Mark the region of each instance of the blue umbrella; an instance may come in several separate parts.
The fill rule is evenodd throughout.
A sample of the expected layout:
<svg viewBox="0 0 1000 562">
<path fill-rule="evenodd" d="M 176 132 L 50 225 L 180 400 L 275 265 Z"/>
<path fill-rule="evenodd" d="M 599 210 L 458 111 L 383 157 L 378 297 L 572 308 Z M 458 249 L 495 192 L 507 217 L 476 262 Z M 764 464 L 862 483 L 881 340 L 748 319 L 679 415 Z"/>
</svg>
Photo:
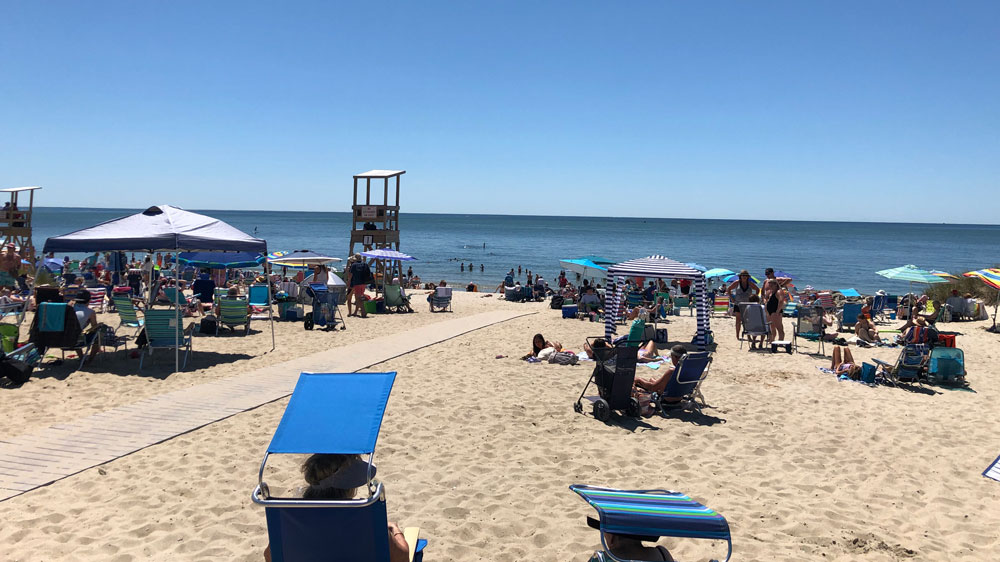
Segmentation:
<svg viewBox="0 0 1000 562">
<path fill-rule="evenodd" d="M 797 278 L 793 275 L 789 273 L 782 271 L 777 271 L 773 274 L 778 278 L 784 278 L 795 279 Z"/>
<path fill-rule="evenodd" d="M 222 269 L 231 268 L 254 267 L 259 265 L 263 262 L 264 258 L 263 254 L 248 252 L 182 252 L 177 255 L 177 262 L 199 268 L 207 268 Z"/>
<path fill-rule="evenodd" d="M 736 274 L 734 272 L 728 269 L 722 268 L 714 268 L 704 272 L 704 276 L 707 278 L 724 277 L 728 277 Z"/>
</svg>

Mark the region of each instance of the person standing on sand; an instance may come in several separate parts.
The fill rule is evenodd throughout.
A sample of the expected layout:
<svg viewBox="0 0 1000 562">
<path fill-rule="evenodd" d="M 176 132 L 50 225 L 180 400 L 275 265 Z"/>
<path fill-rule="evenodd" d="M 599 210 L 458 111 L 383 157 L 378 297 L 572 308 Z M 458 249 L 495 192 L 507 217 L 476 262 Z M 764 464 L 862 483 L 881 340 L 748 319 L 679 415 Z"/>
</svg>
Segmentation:
<svg viewBox="0 0 1000 562">
<path fill-rule="evenodd" d="M 738 275 L 738 279 L 729 285 L 726 289 L 726 293 L 731 295 L 731 300 L 735 319 L 736 333 L 737 339 L 740 339 L 742 324 L 742 320 L 740 304 L 750 302 L 750 295 L 756 295 L 758 292 L 758 287 L 752 282 L 749 272 L 744 269 Z"/>
<path fill-rule="evenodd" d="M 348 296 L 348 309 L 349 315 L 359 316 L 366 319 L 367 313 L 364 306 L 364 294 L 365 288 L 372 278 L 372 274 L 369 266 L 360 255 L 356 253 L 352 256 L 350 265 L 347 272 L 348 278 L 347 282 L 350 288 L 350 292 Z M 353 294 L 354 304 L 354 312 L 351 311 L 351 298 Z"/>
</svg>

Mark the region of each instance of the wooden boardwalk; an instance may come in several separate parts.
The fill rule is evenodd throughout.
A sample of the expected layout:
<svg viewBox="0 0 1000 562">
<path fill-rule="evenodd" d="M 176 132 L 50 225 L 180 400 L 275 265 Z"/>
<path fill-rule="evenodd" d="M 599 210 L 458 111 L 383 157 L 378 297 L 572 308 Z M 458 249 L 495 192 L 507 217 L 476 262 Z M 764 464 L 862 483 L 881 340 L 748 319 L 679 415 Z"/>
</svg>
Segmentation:
<svg viewBox="0 0 1000 562">
<path fill-rule="evenodd" d="M 0 438 L 0 501 L 4 500 L 228 417 L 290 395 L 300 372 L 353 372 L 362 370 L 415 350 L 453 338 L 462 334 L 532 313 L 513 311 L 495 311 L 435 323 L 412 330 L 336 348 L 231 377 L 166 393 L 88 416 L 72 422 L 53 425 L 22 435 Z"/>
</svg>

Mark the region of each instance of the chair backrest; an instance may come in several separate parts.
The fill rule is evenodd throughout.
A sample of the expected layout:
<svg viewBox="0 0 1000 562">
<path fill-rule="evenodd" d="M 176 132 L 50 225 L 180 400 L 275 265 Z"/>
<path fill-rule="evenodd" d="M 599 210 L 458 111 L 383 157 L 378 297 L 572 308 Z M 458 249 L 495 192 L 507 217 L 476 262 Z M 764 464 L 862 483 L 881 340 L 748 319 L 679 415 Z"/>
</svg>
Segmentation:
<svg viewBox="0 0 1000 562">
<path fill-rule="evenodd" d="M 176 347 L 177 343 L 184 345 L 185 339 L 183 332 L 183 317 L 177 318 L 174 310 L 147 310 L 145 314 L 145 328 L 150 347 Z"/>
<path fill-rule="evenodd" d="M 403 300 L 401 292 L 401 287 L 398 285 L 386 285 L 384 288 L 384 294 L 385 304 L 388 306 L 399 306 L 403 304 Z"/>
<path fill-rule="evenodd" d="M 114 294 L 112 298 L 120 318 L 120 324 L 128 326 L 139 326 L 140 322 L 135 308 L 129 295 L 120 295 Z"/>
<path fill-rule="evenodd" d="M 686 308 L 690 307 L 691 303 L 691 297 L 683 297 L 679 296 L 674 299 L 674 304 L 675 308 Z"/>
<path fill-rule="evenodd" d="M 714 299 L 714 312 L 727 312 L 729 307 L 730 301 L 730 297 L 725 295 L 717 295 Z"/>
<path fill-rule="evenodd" d="M 886 295 L 886 303 L 885 308 L 894 310 L 894 309 L 898 308 L 898 304 L 899 300 L 898 296 L 894 295 Z"/>
<path fill-rule="evenodd" d="M 249 305 L 259 307 L 265 307 L 269 306 L 269 290 L 267 285 L 251 285 L 248 290 L 248 301 Z"/>
<path fill-rule="evenodd" d="M 858 303 L 845 303 L 842 312 L 842 318 L 841 323 L 846 326 L 852 326 L 856 324 L 862 309 L 862 304 Z"/>
<path fill-rule="evenodd" d="M 901 352 L 900 362 L 900 366 L 905 367 L 915 367 L 922 366 L 927 358 L 929 350 L 927 344 L 907 344 Z"/>
<path fill-rule="evenodd" d="M 186 305 L 187 302 L 183 292 L 176 287 L 163 287 L 162 289 L 169 302 L 173 305 Z"/>
<path fill-rule="evenodd" d="M 2 351 L 5 353 L 10 353 L 16 349 L 19 337 L 19 326 L 15 324 L 9 324 L 5 323 L 0 325 L 0 339 L 2 339 Z"/>
<path fill-rule="evenodd" d="M 764 305 L 757 303 L 741 303 L 741 318 L 744 332 L 751 335 L 759 335 L 768 334 L 770 330 Z"/>
<path fill-rule="evenodd" d="M 674 376 L 669 381 L 664 391 L 664 397 L 681 397 L 692 394 L 697 387 L 706 376 L 711 359 L 709 352 L 702 351 L 700 352 L 687 352 L 680 360 L 676 368 Z"/>
<path fill-rule="evenodd" d="M 628 305 L 633 306 L 639 305 L 643 303 L 644 299 L 642 293 L 636 292 L 629 292 L 626 297 L 626 301 Z"/>
<path fill-rule="evenodd" d="M 823 320 L 824 310 L 819 306 L 803 306 L 798 309 L 798 315 L 795 327 L 795 334 L 799 336 L 810 337 L 821 337 L 825 331 Z"/>
<path fill-rule="evenodd" d="M 871 309 L 871 314 L 873 317 L 877 314 L 881 313 L 886 307 L 887 301 L 887 295 L 875 295 L 872 302 Z"/>
<path fill-rule="evenodd" d="M 389 551 L 385 499 L 380 499 L 367 506 L 359 507 L 265 507 L 272 562 L 288 562 L 308 560 L 321 560 L 335 562 L 362 561 L 389 562 Z"/>
<path fill-rule="evenodd" d="M 226 325 L 242 325 L 247 323 L 247 319 L 249 315 L 249 304 L 247 299 L 241 298 L 221 298 L 219 301 L 219 322 Z"/>
<path fill-rule="evenodd" d="M 829 292 L 821 292 L 817 294 L 819 304 L 825 310 L 833 310 L 836 306 L 832 294 Z"/>
<path fill-rule="evenodd" d="M 965 376 L 964 363 L 964 352 L 961 348 L 936 347 L 929 352 L 928 373 L 937 375 L 947 379 L 957 376 Z"/>
<path fill-rule="evenodd" d="M 102 309 L 106 295 L 106 289 L 102 287 L 103 288 L 96 288 L 86 289 L 89 293 L 90 297 L 88 305 L 91 309 Z"/>
<path fill-rule="evenodd" d="M 43 302 L 38 305 L 39 316 L 38 325 L 39 332 L 45 332 L 60 333 L 66 330 L 65 321 L 68 305 L 64 303 L 59 303 Z"/>
<path fill-rule="evenodd" d="M 42 357 L 34 343 L 27 343 L 12 351 L 7 353 L 7 357 L 27 364 L 33 366 L 39 365 Z"/>
<path fill-rule="evenodd" d="M 510 301 L 514 301 L 521 300 L 523 293 L 521 286 L 509 286 L 504 288 L 504 296 L 505 300 Z"/>
<path fill-rule="evenodd" d="M 436 289 L 435 296 L 440 299 L 451 299 L 452 295 L 452 287 L 437 287 Z"/>
</svg>

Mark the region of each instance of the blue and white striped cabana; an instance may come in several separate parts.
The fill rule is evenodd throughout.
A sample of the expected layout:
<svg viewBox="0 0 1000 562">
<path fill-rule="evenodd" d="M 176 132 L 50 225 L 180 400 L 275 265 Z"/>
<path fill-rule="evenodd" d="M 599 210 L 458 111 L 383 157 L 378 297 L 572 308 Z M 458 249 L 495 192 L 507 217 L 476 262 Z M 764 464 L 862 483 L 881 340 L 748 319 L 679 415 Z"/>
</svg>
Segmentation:
<svg viewBox="0 0 1000 562">
<path fill-rule="evenodd" d="M 609 282 L 612 278 L 614 282 L 609 288 L 609 293 L 606 298 L 607 303 L 606 310 L 617 311 L 621 302 L 625 279 L 631 277 L 674 279 L 687 279 L 693 282 L 695 299 L 697 310 L 697 333 L 693 343 L 701 350 L 705 350 L 707 343 L 707 335 L 710 330 L 710 314 L 712 305 L 708 300 L 704 273 L 684 264 L 659 255 L 631 260 L 613 265 L 608 268 Z M 605 336 L 610 341 L 616 332 L 617 313 L 605 314 Z"/>
</svg>

